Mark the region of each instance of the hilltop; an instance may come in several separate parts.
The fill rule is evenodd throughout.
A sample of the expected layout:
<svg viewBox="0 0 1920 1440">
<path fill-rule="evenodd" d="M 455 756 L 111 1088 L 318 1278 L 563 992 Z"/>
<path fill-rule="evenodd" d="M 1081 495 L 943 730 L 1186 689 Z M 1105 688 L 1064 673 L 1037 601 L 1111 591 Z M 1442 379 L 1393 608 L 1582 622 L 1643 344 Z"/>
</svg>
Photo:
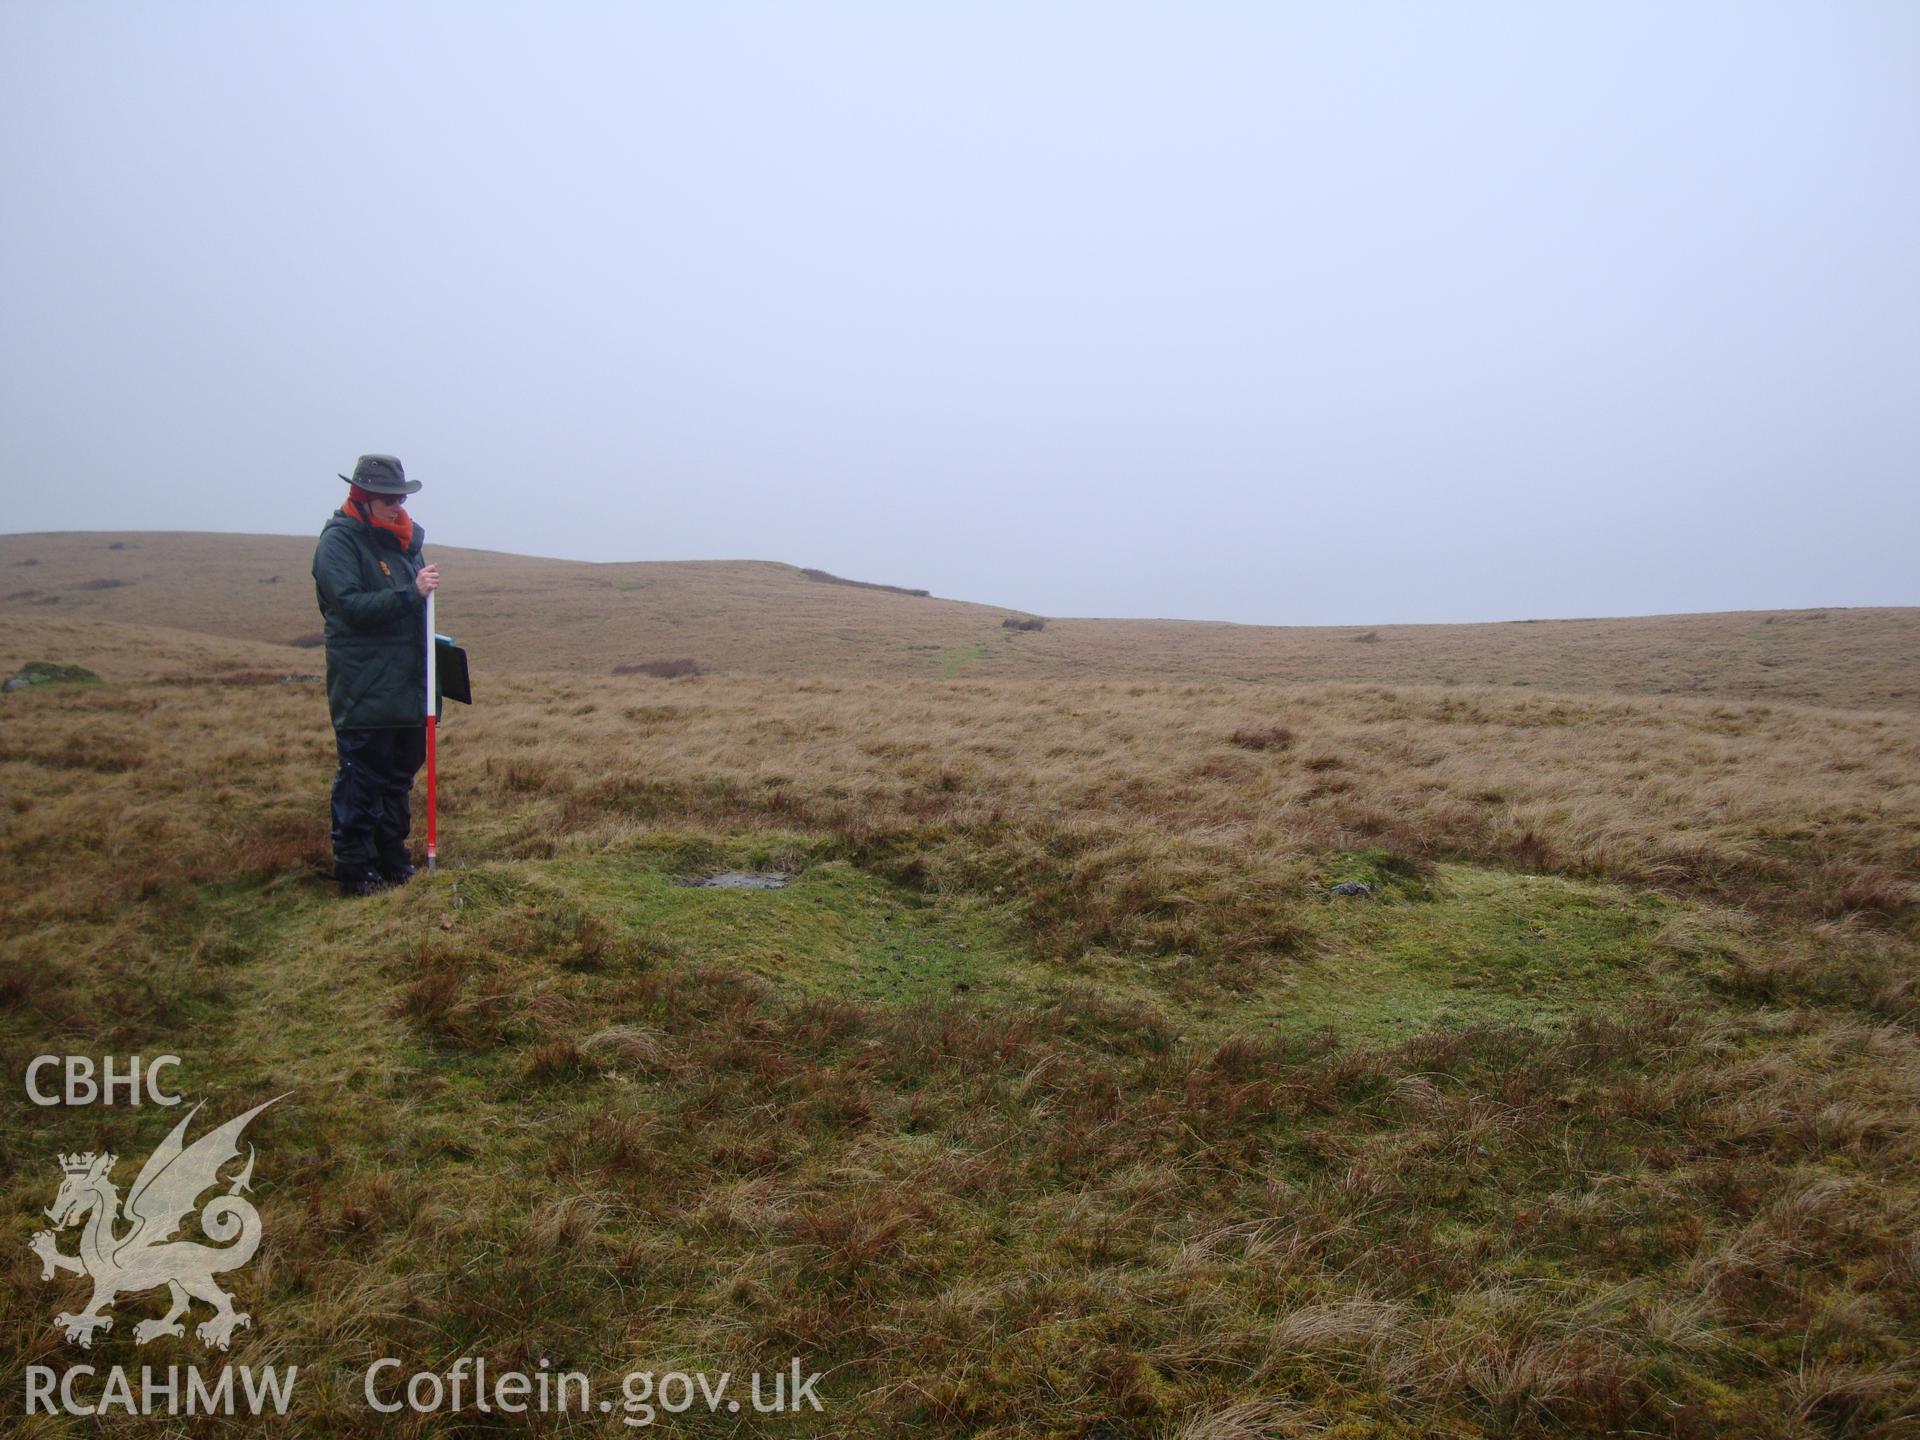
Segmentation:
<svg viewBox="0 0 1920 1440">
<path fill-rule="evenodd" d="M 482 675 L 562 671 L 591 676 L 661 662 L 691 661 L 704 672 L 743 677 L 931 678 L 1524 686 L 1553 692 L 1692 695 L 1858 708 L 1920 709 L 1920 608 L 1867 608 L 1481 624 L 1278 627 L 1190 621 L 1046 617 L 1043 630 L 1010 630 L 1003 622 L 1026 617 L 1005 607 L 913 594 L 915 576 L 880 575 L 885 584 L 840 583 L 802 566 L 762 561 L 586 563 L 430 545 L 446 576 L 440 626 L 470 648 Z M 165 629 L 166 669 L 191 658 L 187 635 L 261 646 L 233 663 L 256 668 L 309 669 L 296 647 L 319 629 L 309 574 L 313 537 L 150 532 L 0 535 L 0 645 L 9 657 L 115 661 L 84 649 L 104 643 L 138 674 L 152 671 L 137 631 L 64 628 L 72 620 Z M 82 648 L 70 654 L 40 656 L 54 635 Z"/>
</svg>

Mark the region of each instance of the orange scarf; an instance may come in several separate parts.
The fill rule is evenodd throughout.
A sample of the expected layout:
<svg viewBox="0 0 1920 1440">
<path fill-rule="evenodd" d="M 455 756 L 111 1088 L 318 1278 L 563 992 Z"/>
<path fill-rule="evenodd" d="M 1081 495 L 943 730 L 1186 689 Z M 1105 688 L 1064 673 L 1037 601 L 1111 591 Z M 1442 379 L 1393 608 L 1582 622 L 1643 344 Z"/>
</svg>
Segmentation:
<svg viewBox="0 0 1920 1440">
<path fill-rule="evenodd" d="M 404 508 L 393 521 L 383 521 L 373 514 L 371 503 L 375 496 L 354 485 L 350 490 L 348 506 L 344 508 L 351 514 L 355 514 L 372 527 L 389 533 L 397 539 L 403 553 L 410 552 L 413 536 L 413 519 Z"/>
</svg>

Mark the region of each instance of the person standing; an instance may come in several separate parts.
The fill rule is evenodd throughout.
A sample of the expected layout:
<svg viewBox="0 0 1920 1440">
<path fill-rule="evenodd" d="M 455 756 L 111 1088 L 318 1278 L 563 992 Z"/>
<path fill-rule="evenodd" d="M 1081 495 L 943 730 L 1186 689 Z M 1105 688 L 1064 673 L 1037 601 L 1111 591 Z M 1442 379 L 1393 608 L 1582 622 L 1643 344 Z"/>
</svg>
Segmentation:
<svg viewBox="0 0 1920 1440">
<path fill-rule="evenodd" d="M 424 604 L 439 582 L 438 568 L 422 562 L 424 531 L 405 510 L 405 498 L 423 488 L 392 455 L 368 454 L 357 459 L 346 502 L 324 524 L 311 569 L 324 625 L 328 701 L 339 763 L 330 791 L 334 874 L 344 896 L 365 896 L 407 881 L 414 871 L 407 845 L 412 782 L 425 757 Z"/>
</svg>

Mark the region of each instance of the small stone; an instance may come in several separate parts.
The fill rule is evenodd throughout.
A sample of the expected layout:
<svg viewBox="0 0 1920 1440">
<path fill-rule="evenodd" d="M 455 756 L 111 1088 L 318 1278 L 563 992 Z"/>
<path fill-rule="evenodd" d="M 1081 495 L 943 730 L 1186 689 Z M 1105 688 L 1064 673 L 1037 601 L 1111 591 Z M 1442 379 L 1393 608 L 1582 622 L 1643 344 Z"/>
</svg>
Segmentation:
<svg viewBox="0 0 1920 1440">
<path fill-rule="evenodd" d="M 99 683 L 99 678 L 94 672 L 77 665 L 65 665 L 42 661 L 31 661 L 22 666 L 20 670 L 0 684 L 0 690 L 11 692 L 37 685 L 62 683 L 81 684 Z"/>
<path fill-rule="evenodd" d="M 755 873 L 736 871 L 727 871 L 705 877 L 693 879 L 687 883 L 700 888 L 770 890 L 786 887 L 790 882 L 791 877 L 785 873 L 773 871 Z"/>
</svg>

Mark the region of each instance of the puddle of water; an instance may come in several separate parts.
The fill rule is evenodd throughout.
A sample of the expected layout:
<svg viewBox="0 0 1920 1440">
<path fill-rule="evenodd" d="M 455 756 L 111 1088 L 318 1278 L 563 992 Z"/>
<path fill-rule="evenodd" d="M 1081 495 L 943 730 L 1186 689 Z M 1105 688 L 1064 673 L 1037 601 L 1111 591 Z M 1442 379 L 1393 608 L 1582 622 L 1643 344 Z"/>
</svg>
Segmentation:
<svg viewBox="0 0 1920 1440">
<path fill-rule="evenodd" d="M 701 888 L 766 890 L 785 888 L 790 883 L 791 877 L 783 872 L 756 872 L 726 871 L 711 876 L 691 880 L 685 883 Z"/>
</svg>

